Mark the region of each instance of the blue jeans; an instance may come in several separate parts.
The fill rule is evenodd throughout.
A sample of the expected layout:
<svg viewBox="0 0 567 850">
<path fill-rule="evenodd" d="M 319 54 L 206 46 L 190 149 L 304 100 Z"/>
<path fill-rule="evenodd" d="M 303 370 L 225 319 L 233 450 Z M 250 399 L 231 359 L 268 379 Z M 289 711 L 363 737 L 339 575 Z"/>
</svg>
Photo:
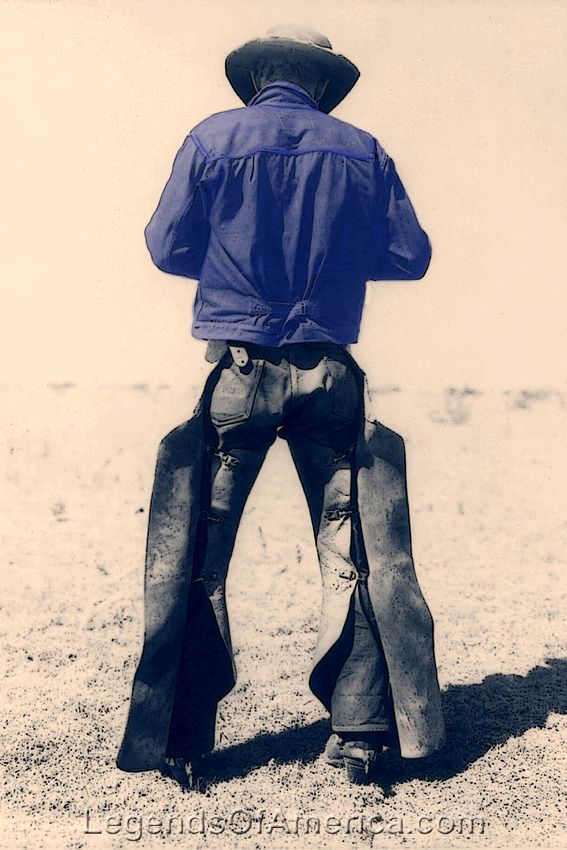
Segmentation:
<svg viewBox="0 0 567 850">
<path fill-rule="evenodd" d="M 211 447 L 209 502 L 201 517 L 206 526 L 206 541 L 197 578 L 215 610 L 225 605 L 225 582 L 243 509 L 268 450 L 278 436 L 288 441 L 293 457 L 301 450 L 301 464 L 296 463 L 305 492 L 317 480 L 320 484 L 320 512 L 311 514 L 321 570 L 324 594 L 352 593 L 351 613 L 340 640 L 343 663 L 332 691 L 331 721 L 334 731 L 384 731 L 392 727 L 387 668 L 368 598 L 365 593 L 363 556 L 352 551 L 352 523 L 357 521 L 357 505 L 353 498 L 351 456 L 361 411 L 361 386 L 352 359 L 343 347 L 334 344 L 310 343 L 271 348 L 245 344 L 250 360 L 239 367 L 228 353 L 210 399 Z M 227 629 L 222 636 L 230 651 L 230 636 Z M 171 730 L 174 734 L 176 711 L 174 707 Z"/>
</svg>

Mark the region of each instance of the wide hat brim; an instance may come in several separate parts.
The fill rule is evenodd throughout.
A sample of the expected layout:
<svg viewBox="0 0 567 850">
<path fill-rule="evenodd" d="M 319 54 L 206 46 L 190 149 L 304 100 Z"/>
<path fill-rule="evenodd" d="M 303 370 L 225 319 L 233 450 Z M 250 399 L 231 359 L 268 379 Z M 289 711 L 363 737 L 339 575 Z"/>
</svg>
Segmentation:
<svg viewBox="0 0 567 850">
<path fill-rule="evenodd" d="M 321 111 L 328 113 L 340 103 L 350 91 L 360 76 L 358 68 L 347 58 L 329 49 L 312 44 L 280 37 L 268 37 L 250 41 L 230 53 L 225 62 L 226 75 L 235 92 L 244 103 L 248 103 L 256 93 L 252 75 L 259 73 L 266 63 L 275 58 L 283 65 L 289 60 L 290 71 L 299 66 L 303 69 L 312 69 L 313 74 L 324 75 L 328 80 L 328 84 L 318 104 Z"/>
</svg>

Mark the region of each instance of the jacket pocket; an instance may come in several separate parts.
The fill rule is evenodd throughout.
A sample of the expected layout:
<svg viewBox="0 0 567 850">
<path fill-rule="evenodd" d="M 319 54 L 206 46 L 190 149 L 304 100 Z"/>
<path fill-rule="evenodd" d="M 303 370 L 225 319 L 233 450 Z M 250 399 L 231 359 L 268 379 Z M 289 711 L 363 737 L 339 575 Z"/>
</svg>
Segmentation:
<svg viewBox="0 0 567 850">
<path fill-rule="evenodd" d="M 263 359 L 255 359 L 249 361 L 246 367 L 239 367 L 233 362 L 222 370 L 211 397 L 210 406 L 210 416 L 213 423 L 220 426 L 235 424 L 244 421 L 250 417 L 253 407 L 264 364 Z"/>
</svg>

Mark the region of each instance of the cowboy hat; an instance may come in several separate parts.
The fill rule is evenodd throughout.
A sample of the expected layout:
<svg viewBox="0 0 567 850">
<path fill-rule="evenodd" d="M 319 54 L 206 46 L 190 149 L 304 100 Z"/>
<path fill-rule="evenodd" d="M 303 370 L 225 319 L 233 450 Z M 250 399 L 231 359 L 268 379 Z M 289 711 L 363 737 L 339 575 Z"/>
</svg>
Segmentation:
<svg viewBox="0 0 567 850">
<path fill-rule="evenodd" d="M 359 76 L 359 69 L 345 57 L 333 51 L 330 41 L 322 34 L 310 28 L 302 26 L 279 26 L 270 28 L 265 37 L 251 40 L 229 54 L 226 59 L 225 70 L 229 81 L 236 93 L 244 103 L 248 103 L 257 91 L 255 80 L 266 65 L 277 60 L 278 67 L 285 68 L 288 64 L 290 72 L 297 74 L 298 67 L 307 76 L 324 77 L 326 85 L 322 94 L 318 99 L 318 104 L 321 111 L 328 113 L 345 97 L 355 84 Z"/>
</svg>

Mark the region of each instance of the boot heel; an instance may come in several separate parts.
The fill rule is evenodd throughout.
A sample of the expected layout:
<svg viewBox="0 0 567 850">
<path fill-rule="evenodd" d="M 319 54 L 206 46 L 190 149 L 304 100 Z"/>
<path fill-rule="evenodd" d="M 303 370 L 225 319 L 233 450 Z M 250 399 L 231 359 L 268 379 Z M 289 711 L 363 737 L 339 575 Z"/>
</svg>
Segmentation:
<svg viewBox="0 0 567 850">
<path fill-rule="evenodd" d="M 344 760 L 348 779 L 352 784 L 365 784 L 372 781 L 375 775 L 375 764 L 371 761 L 366 762 L 356 758 L 350 758 L 345 755 Z"/>
<path fill-rule="evenodd" d="M 196 773 L 194 763 L 181 757 L 165 759 L 161 769 L 162 775 L 169 777 L 176 781 L 184 792 L 194 790 L 201 791 L 201 778 Z"/>
</svg>

